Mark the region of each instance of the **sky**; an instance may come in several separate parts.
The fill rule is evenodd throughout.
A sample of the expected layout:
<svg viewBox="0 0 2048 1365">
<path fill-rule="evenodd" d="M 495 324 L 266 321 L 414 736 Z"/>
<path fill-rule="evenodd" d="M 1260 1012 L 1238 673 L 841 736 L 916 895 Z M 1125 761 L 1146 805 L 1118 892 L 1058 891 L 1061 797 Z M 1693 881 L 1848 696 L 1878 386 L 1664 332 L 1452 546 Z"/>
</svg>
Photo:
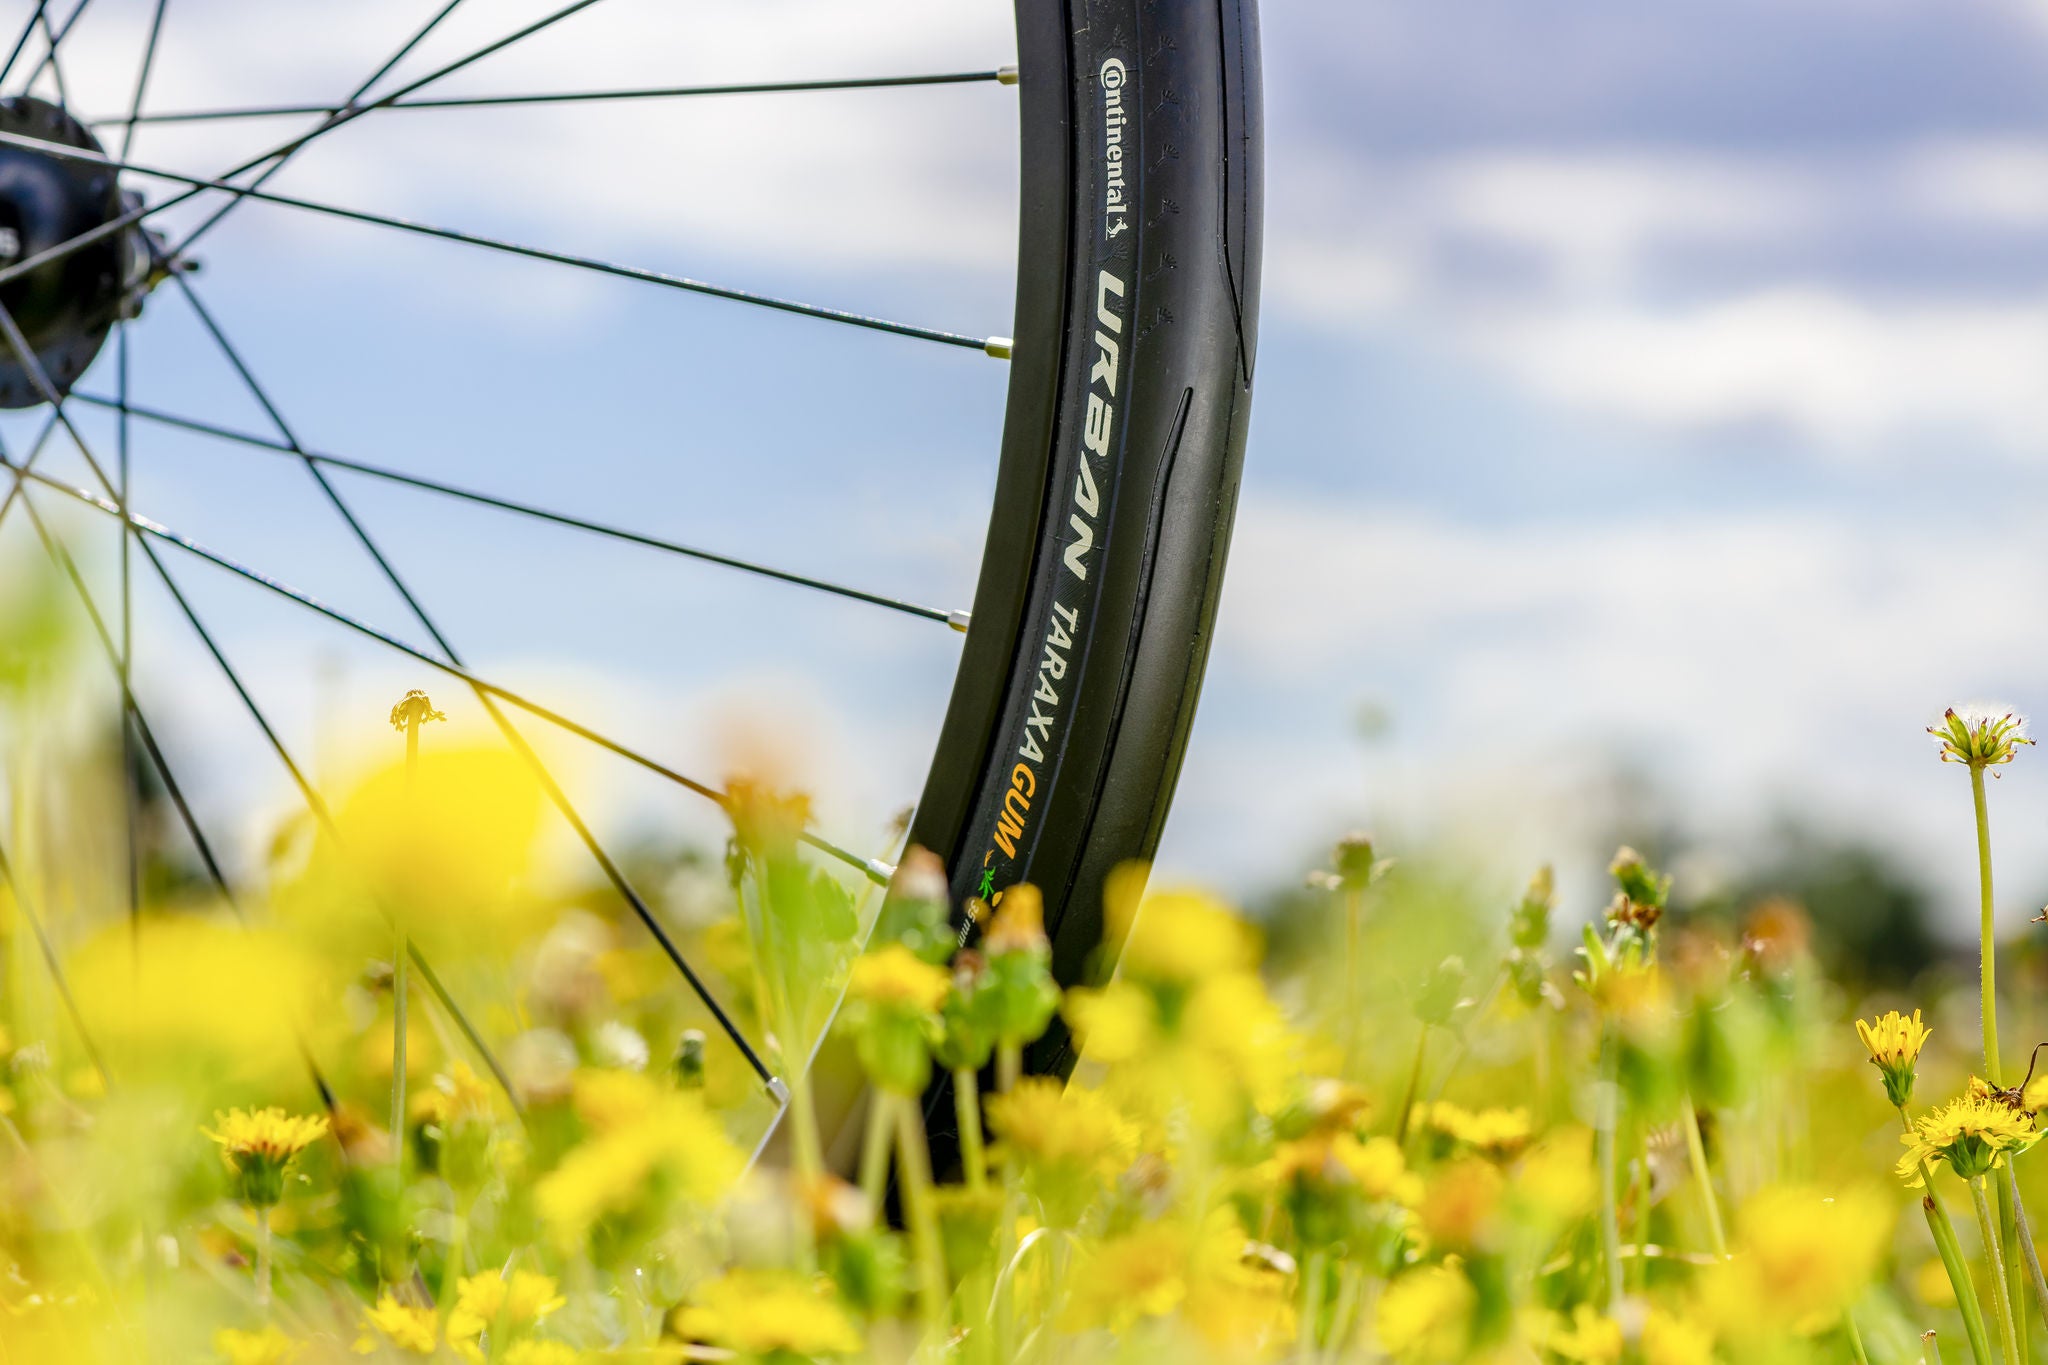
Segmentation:
<svg viewBox="0 0 2048 1365">
<path fill-rule="evenodd" d="M 1267 248 L 1258 391 L 1219 634 L 1161 866 L 1241 892 L 1297 878 L 1337 832 L 1363 824 L 1397 847 L 1450 838 L 1509 881 L 1546 856 L 1564 864 L 1566 896 L 1588 899 L 1597 840 L 1652 802 L 1731 860 L 1787 816 L 1884 846 L 1939 889 L 1951 924 L 1967 923 L 1972 852 L 1966 785 L 1922 732 L 1943 705 L 1984 697 L 2035 710 L 2048 700 L 2048 640 L 2036 625 L 2048 559 L 2048 5 L 2038 0 L 1669 0 L 1661 4 L 1278 0 L 1265 6 Z M 981 356 L 246 204 L 200 244 L 199 291 L 303 443 L 951 608 L 970 605 L 1002 415 L 1004 366 Z M 367 116 L 308 149 L 273 184 L 292 193 L 979 335 L 1008 333 L 1015 216 L 1015 92 L 986 83 L 914 90 Z M 346 476 L 339 484 L 474 666 L 692 773 L 774 762 L 819 788 L 825 831 L 863 849 L 918 788 L 959 648 L 945 629 Z M 1016 60 L 1010 10 L 987 0 L 605 1 L 436 85 L 471 94 L 984 69 Z M 134 433 L 136 509 L 411 640 L 421 633 L 291 462 L 156 429 Z M 432 11 L 425 0 L 271 4 L 171 0 L 147 105 L 165 110 L 340 98 Z M 331 779 L 390 739 L 381 715 L 423 670 L 201 564 L 167 561 L 287 736 Z M 214 820 L 252 850 L 292 799 L 283 777 L 162 591 L 145 582 L 136 595 L 142 694 Z M 259 433 L 267 421 L 172 290 L 156 293 L 131 338 L 138 400 Z M 615 829 L 710 836 L 708 812 L 617 762 L 550 740 L 578 798 Z M 2048 776 L 2029 755 L 1993 793 L 2005 916 L 2022 921 L 2048 896 Z M 70 102 L 97 114 L 126 106 L 149 4 L 96 0 L 65 47 Z M 304 125 L 255 121 L 145 128 L 136 161 L 214 174 Z M 392 77 L 425 74 L 547 12 L 528 0 L 463 5 Z M 472 702 L 445 692 L 457 726 L 477 725 Z M 112 390 L 111 351 L 82 388 Z"/>
</svg>

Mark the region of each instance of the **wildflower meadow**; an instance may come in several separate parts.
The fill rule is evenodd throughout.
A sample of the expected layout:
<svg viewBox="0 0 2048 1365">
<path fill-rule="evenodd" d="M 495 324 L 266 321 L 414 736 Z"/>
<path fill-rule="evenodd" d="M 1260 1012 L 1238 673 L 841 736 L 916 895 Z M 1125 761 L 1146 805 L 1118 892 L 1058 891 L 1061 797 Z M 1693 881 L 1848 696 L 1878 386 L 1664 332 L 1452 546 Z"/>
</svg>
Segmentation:
<svg viewBox="0 0 2048 1365">
<path fill-rule="evenodd" d="M 1455 861 L 1344 838 L 1281 922 L 1123 868 L 1106 888 L 1106 937 L 1084 982 L 1055 983 L 1039 893 L 1019 884 L 973 912 L 968 948 L 936 858 L 909 848 L 886 892 L 848 882 L 805 857 L 803 797 L 736 778 L 727 849 L 665 855 L 660 942 L 623 907 L 551 870 L 531 771 L 450 723 L 417 691 L 362 735 L 369 762 L 324 825 L 288 819 L 275 830 L 262 880 L 230 903 L 161 855 L 131 916 L 105 875 L 106 852 L 66 840 L 94 762 L 11 727 L 0 1094 L 0 1359 L 49 1365 L 109 1361 L 325 1362 L 1276 1361 L 1763 1363 L 1913 1361 L 2018 1365 L 2048 1350 L 2048 1301 L 2030 1216 L 2044 1192 L 2027 1156 L 2048 1085 L 2030 1050 L 2045 1020 L 2030 991 L 2000 996 L 1989 829 L 1993 783 L 2032 741 L 2001 709 L 1949 710 L 1933 728 L 1927 776 L 1974 800 L 1982 897 L 1981 989 L 1866 998 L 1828 979 L 1806 916 L 1782 899 L 1708 916 L 1676 909 L 1673 878 L 1627 847 L 1613 855 L 1605 903 L 1561 904 L 1548 868 L 1505 897 Z M 1030 1074 L 1025 1050 L 1050 1027 L 1071 1029 L 1079 1059 L 1070 1078 Z M 666 947 L 703 966 L 705 994 L 764 1055 L 749 1060 L 675 970 Z M 49 703 L 32 668 L 6 679 L 16 713 Z"/>
</svg>

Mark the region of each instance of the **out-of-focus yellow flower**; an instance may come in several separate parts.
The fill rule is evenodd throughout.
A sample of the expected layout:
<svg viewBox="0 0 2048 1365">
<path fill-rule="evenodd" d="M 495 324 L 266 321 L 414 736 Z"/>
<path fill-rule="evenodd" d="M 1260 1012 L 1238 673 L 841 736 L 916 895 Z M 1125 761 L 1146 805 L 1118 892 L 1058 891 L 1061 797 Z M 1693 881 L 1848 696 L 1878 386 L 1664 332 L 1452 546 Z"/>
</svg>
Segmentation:
<svg viewBox="0 0 2048 1365">
<path fill-rule="evenodd" d="M 1527 1146 L 1533 1131 L 1528 1110 L 1520 1108 L 1492 1108 L 1475 1112 L 1447 1100 L 1417 1105 L 1413 1118 L 1417 1125 L 1441 1134 L 1452 1142 L 1470 1147 L 1495 1160 L 1511 1159 Z"/>
<path fill-rule="evenodd" d="M 215 1115 L 216 1129 L 201 1131 L 220 1146 L 225 1165 L 236 1175 L 238 1197 L 247 1204 L 268 1208 L 281 1200 L 285 1170 L 293 1158 L 328 1131 L 328 1120 L 320 1116 L 289 1116 L 282 1108 L 271 1107 L 256 1111 L 236 1109 Z"/>
<path fill-rule="evenodd" d="M 357 1353 L 368 1355 L 377 1349 L 379 1335 L 395 1349 L 412 1355 L 429 1356 L 437 1350 L 439 1325 L 433 1308 L 402 1304 L 387 1290 L 364 1315 L 365 1328 L 353 1346 Z"/>
<path fill-rule="evenodd" d="M 473 1350 L 476 1338 L 498 1326 L 514 1330 L 532 1326 L 563 1306 L 566 1300 L 557 1293 L 557 1281 L 545 1274 L 515 1269 L 508 1280 L 493 1271 L 459 1279 L 457 1301 L 448 1318 L 447 1335 L 462 1350 L 465 1346 Z"/>
<path fill-rule="evenodd" d="M 1199 891 L 1170 890 L 1140 897 L 1128 893 L 1104 896 L 1109 942 L 1121 942 L 1120 973 L 1137 981 L 1160 986 L 1185 986 L 1217 973 L 1255 968 L 1261 951 L 1259 935 L 1223 904 Z"/>
<path fill-rule="evenodd" d="M 493 1114 L 491 1086 L 482 1080 L 464 1060 L 456 1059 L 446 1072 L 436 1075 L 431 1084 L 420 1091 L 413 1104 L 413 1118 L 446 1126 L 462 1120 L 489 1120 Z"/>
<path fill-rule="evenodd" d="M 1186 1299 L 1193 1252 L 1187 1229 L 1178 1223 L 1164 1221 L 1142 1225 L 1133 1231 L 1104 1240 L 1085 1250 L 1075 1269 L 1069 1305 L 1062 1324 L 1068 1328 L 1105 1327 L 1120 1334 L 1141 1318 L 1165 1316 L 1174 1312 Z"/>
<path fill-rule="evenodd" d="M 335 815 L 351 864 L 360 868 L 389 910 L 404 915 L 415 932 L 475 950 L 479 916 L 488 916 L 493 938 L 503 935 L 509 890 L 531 865 L 543 794 L 528 765 L 503 748 L 441 747 L 423 760 L 410 778 L 403 763 L 392 764 L 366 777 L 341 803 Z"/>
<path fill-rule="evenodd" d="M 1598 1192 L 1593 1163 L 1593 1134 L 1590 1129 L 1575 1127 L 1553 1132 L 1527 1153 L 1514 1170 L 1510 1192 L 1520 1202 L 1554 1223 L 1563 1223 L 1582 1216 L 1591 1209 Z"/>
<path fill-rule="evenodd" d="M 1864 1189 L 1829 1197 L 1810 1186 L 1777 1186 L 1752 1195 L 1739 1214 L 1737 1253 L 1727 1262 L 1712 1268 L 1702 1280 L 1703 1306 L 1718 1335 L 1735 1339 L 1758 1339 L 1789 1332 L 1805 1335 L 1829 1328 L 1869 1281 L 1884 1251 L 1893 1216 L 1887 1202 Z"/>
<path fill-rule="evenodd" d="M 223 1327 L 214 1334 L 213 1347 L 225 1365 L 291 1365 L 306 1351 L 306 1346 L 283 1333 L 276 1326 L 267 1326 L 256 1332 Z"/>
<path fill-rule="evenodd" d="M 1855 1027 L 1874 1064 L 1880 1071 L 1888 1098 L 1895 1107 L 1904 1108 L 1909 1102 L 1913 1092 L 1917 1059 L 1931 1033 L 1921 1022 L 1921 1013 L 1917 1008 L 1910 1019 L 1894 1009 L 1871 1021 L 1856 1020 Z"/>
<path fill-rule="evenodd" d="M 1896 1167 L 1899 1177 L 1912 1187 L 1922 1184 L 1921 1164 L 1945 1161 L 1960 1178 L 1975 1179 L 2002 1165 L 2009 1154 L 2027 1150 L 2040 1136 L 2030 1115 L 1993 1097 L 1974 1077 L 1972 1089 L 1946 1106 L 1921 1116 L 1900 1140 L 1909 1148 Z"/>
<path fill-rule="evenodd" d="M 1011 887 L 1001 894 L 982 944 L 983 951 L 990 957 L 1012 952 L 1034 952 L 1049 948 L 1049 941 L 1044 928 L 1043 896 L 1038 888 L 1028 883 L 1022 883 Z"/>
<path fill-rule="evenodd" d="M 1458 1266 L 1450 1263 L 1415 1270 L 1392 1281 L 1384 1290 L 1374 1320 L 1380 1348 L 1403 1362 L 1440 1362 L 1460 1359 L 1465 1351 L 1477 1294 Z"/>
<path fill-rule="evenodd" d="M 666 1176 L 663 1187 L 699 1204 L 711 1204 L 727 1193 L 744 1168 L 744 1158 L 695 1095 L 662 1090 L 640 1073 L 586 1072 L 576 1077 L 575 1105 L 592 1134 L 534 1186 L 535 1207 L 561 1244 L 578 1247 L 599 1218 L 632 1208 L 646 1193 L 656 1173 Z"/>
<path fill-rule="evenodd" d="M 235 1083 L 303 1085 L 304 1065 L 295 1043 L 302 1018 L 325 1000 L 313 961 L 278 934 L 194 915 L 147 915 L 131 930 L 127 925 L 98 935 L 83 945 L 69 963 L 70 986 L 92 1034 L 105 1049 L 154 1078 L 183 1077 L 207 1086 Z"/>
<path fill-rule="evenodd" d="M 1713 1365 L 1713 1333 L 1703 1325 L 1689 1319 L 1676 1316 L 1659 1307 L 1651 1307 L 1645 1319 L 1641 1341 L 1643 1365 Z"/>
<path fill-rule="evenodd" d="M 1617 1365 L 1624 1352 L 1624 1336 L 1619 1323 L 1584 1303 L 1575 1306 L 1569 1324 L 1559 1321 L 1552 1327 L 1546 1344 L 1549 1350 L 1564 1360 L 1593 1365 Z"/>
<path fill-rule="evenodd" d="M 1049 1218 L 1064 1224 L 1072 1219 L 1094 1192 L 1128 1167 L 1137 1152 L 1137 1129 L 1098 1092 L 1049 1078 L 1028 1077 L 986 1103 L 990 1124 L 1001 1141 L 1000 1156 L 1022 1168 L 1027 1183 L 1046 1205 Z"/>
<path fill-rule="evenodd" d="M 1147 1055 L 1156 1038 L 1157 1018 L 1150 994 L 1128 981 L 1116 981 L 1101 989 L 1077 987 L 1066 992 L 1061 1011 L 1079 1040 L 1082 1055 L 1089 1060 L 1114 1065 Z"/>
<path fill-rule="evenodd" d="M 1296 1314 L 1285 1262 L 1277 1263 L 1270 1248 L 1252 1248 L 1234 1214 L 1221 1208 L 1210 1215 L 1194 1251 L 1189 1294 L 1180 1313 L 1210 1345 L 1230 1359 L 1255 1359 L 1292 1340 L 1296 1330 Z"/>
<path fill-rule="evenodd" d="M 945 969 L 922 960 L 903 943 L 892 943 L 879 950 L 863 954 L 855 960 L 847 986 L 848 998 L 855 1001 L 922 1012 L 936 1012 L 943 1003 L 951 984 L 949 975 Z"/>
<path fill-rule="evenodd" d="M 1281 1143 L 1258 1174 L 1271 1185 L 1352 1186 L 1366 1200 L 1414 1205 L 1420 1202 L 1425 1192 L 1421 1178 L 1408 1170 L 1401 1148 L 1390 1137 L 1378 1136 L 1362 1141 L 1349 1131 L 1313 1132 L 1303 1138 Z"/>
<path fill-rule="evenodd" d="M 723 1347 L 748 1356 L 770 1356 L 780 1353 L 803 1357 L 850 1354 L 861 1350 L 861 1337 L 828 1283 L 784 1271 L 735 1270 L 698 1288 L 671 1320 L 676 1333 L 686 1341 Z"/>
<path fill-rule="evenodd" d="M 1945 1264 L 1937 1257 L 1929 1257 L 1912 1272 L 1911 1281 L 1914 1294 L 1922 1302 L 1933 1308 L 1949 1308 L 1956 1305 L 1955 1285 L 1949 1277 Z"/>
<path fill-rule="evenodd" d="M 1464 1158 L 1438 1170 L 1428 1182 L 1419 1211 L 1421 1222 L 1433 1245 L 1460 1251 L 1490 1248 L 1498 1239 L 1500 1206 L 1506 1183 L 1498 1168 L 1478 1158 Z"/>
</svg>

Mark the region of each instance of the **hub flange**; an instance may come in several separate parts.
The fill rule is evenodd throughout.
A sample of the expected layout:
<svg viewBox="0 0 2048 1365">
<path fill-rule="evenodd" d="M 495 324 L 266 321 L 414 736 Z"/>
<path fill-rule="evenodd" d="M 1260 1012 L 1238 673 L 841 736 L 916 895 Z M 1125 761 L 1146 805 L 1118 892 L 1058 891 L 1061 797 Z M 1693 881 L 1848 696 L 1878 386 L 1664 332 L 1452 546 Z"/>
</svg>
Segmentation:
<svg viewBox="0 0 2048 1365">
<path fill-rule="evenodd" d="M 139 229 L 114 234 L 0 284 L 0 303 L 15 320 L 54 387 L 64 394 L 93 361 L 114 322 L 138 308 L 148 274 L 150 245 Z M 113 220 L 141 201 L 123 191 L 113 169 L 12 144 L 0 144 L 0 270 Z M 88 129 L 59 106 L 30 95 L 0 99 L 0 131 L 97 152 L 104 150 Z M 28 408 L 43 401 L 43 394 L 11 348 L 0 341 L 0 408 Z"/>
</svg>

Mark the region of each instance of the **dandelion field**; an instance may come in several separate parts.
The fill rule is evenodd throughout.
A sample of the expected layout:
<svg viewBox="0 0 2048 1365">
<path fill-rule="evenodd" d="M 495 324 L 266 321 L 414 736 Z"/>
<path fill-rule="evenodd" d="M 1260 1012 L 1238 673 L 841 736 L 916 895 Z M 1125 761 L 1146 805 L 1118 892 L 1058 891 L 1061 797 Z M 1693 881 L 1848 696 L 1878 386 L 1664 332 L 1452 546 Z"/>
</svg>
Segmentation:
<svg viewBox="0 0 2048 1365">
<path fill-rule="evenodd" d="M 1049 1361 L 1750 1362 L 2023 1362 L 2048 1351 L 2048 1303 L 2028 1214 L 2047 1192 L 2029 1159 L 2048 1082 L 2028 1052 L 2042 1031 L 2037 954 L 1998 964 L 1988 843 L 1982 843 L 1981 991 L 1930 973 L 1925 998 L 1861 997 L 1821 969 L 1807 918 L 1780 899 L 1725 917 L 1688 912 L 1667 874 L 1622 848 L 1605 905 L 1561 905 L 1547 868 L 1504 902 L 1454 867 L 1346 838 L 1300 897 L 1285 953 L 1268 954 L 1264 924 L 1209 896 L 1121 871 L 1104 893 L 1109 932 L 1090 980 L 1061 991 L 1051 978 L 1041 899 L 1028 885 L 1005 889 L 971 948 L 958 948 L 942 867 L 912 848 L 886 893 L 841 881 L 803 856 L 801 796 L 736 779 L 724 857 L 673 855 L 656 913 L 788 1095 L 774 1095 L 627 908 L 549 869 L 539 794 L 525 768 L 409 695 L 361 740 L 370 761 L 325 822 L 281 821 L 264 868 L 226 898 L 164 834 L 138 862 L 132 911 L 124 852 L 80 831 L 122 799 L 120 776 L 63 721 L 66 643 L 33 596 L 11 606 L 0 651 L 8 802 L 0 839 L 0 1361 L 307 1361 Z M 2017 720 L 1996 710 L 1944 715 L 1928 780 L 1967 778 L 1981 828 L 1996 811 L 1994 777 L 2029 743 Z M 1054 1023 L 1073 1030 L 1081 1060 L 1070 1082 L 1023 1074 L 1023 1049 Z M 927 1125 L 958 1133 L 958 1163 L 931 1164 Z M 868 1098 L 849 1114 L 833 1066 L 853 1068 Z"/>
</svg>

